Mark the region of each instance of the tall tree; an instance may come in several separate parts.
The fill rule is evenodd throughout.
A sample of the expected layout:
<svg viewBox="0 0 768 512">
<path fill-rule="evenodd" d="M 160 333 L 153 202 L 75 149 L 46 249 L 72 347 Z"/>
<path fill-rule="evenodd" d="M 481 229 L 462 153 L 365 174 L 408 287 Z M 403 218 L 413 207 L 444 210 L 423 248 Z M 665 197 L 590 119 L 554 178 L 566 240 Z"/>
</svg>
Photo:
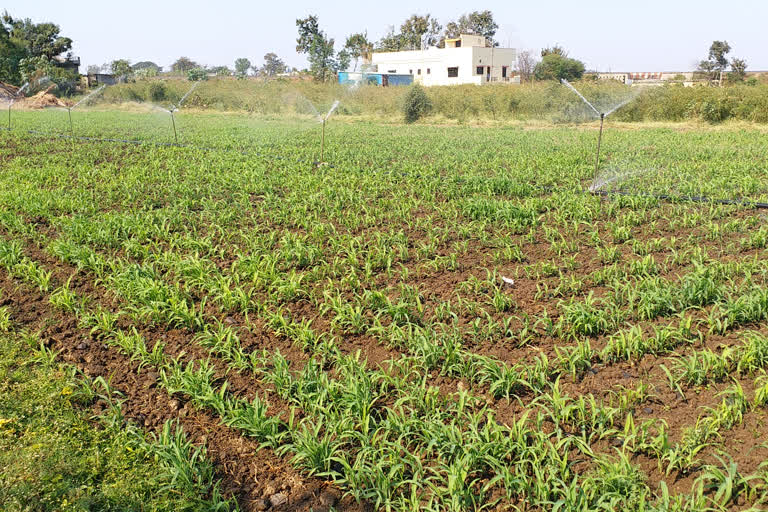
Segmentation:
<svg viewBox="0 0 768 512">
<path fill-rule="evenodd" d="M 159 73 L 162 69 L 159 65 L 151 61 L 141 61 L 131 66 L 134 72 L 143 70 L 148 69 L 155 73 Z"/>
<path fill-rule="evenodd" d="M 373 46 L 371 42 L 368 39 L 366 31 L 362 33 L 356 33 L 347 37 L 344 47 L 352 60 L 353 58 L 355 63 L 354 68 L 355 72 L 357 69 L 359 59 L 369 57 Z"/>
<path fill-rule="evenodd" d="M 264 55 L 264 64 L 260 71 L 264 75 L 269 77 L 286 72 L 287 68 L 283 60 L 281 60 L 275 53 L 271 52 Z"/>
<path fill-rule="evenodd" d="M 129 75 L 132 73 L 132 68 L 129 60 L 123 59 L 113 60 L 110 64 L 110 69 L 111 73 L 117 77 L 121 77 Z"/>
<path fill-rule="evenodd" d="M 403 40 L 403 36 L 400 32 L 396 32 L 394 26 L 390 26 L 387 33 L 380 39 L 376 46 L 379 51 L 390 52 L 399 51 L 403 49 L 405 44 Z"/>
<path fill-rule="evenodd" d="M 439 38 L 442 27 L 436 19 L 429 14 L 422 16 L 413 13 L 400 27 L 401 41 L 405 48 L 402 49 L 415 50 L 424 49 L 435 45 L 439 42 Z"/>
<path fill-rule="evenodd" d="M 247 76 L 249 70 L 252 66 L 251 61 L 246 58 L 239 58 L 235 60 L 234 66 L 236 75 L 240 78 L 243 78 Z"/>
<path fill-rule="evenodd" d="M 533 53 L 528 50 L 521 50 L 517 56 L 517 70 L 520 76 L 521 82 L 529 82 L 533 80 L 535 68 L 538 62 Z"/>
<path fill-rule="evenodd" d="M 21 19 L 13 18 L 6 10 L 0 18 L 0 80 L 13 83 L 19 83 L 38 70 L 63 76 L 68 73 L 56 69 L 52 64 L 52 59 L 70 51 L 72 47 L 72 42 L 70 38 L 61 36 L 59 26 L 52 23 L 43 23 L 35 24 L 29 19 Z"/>
<path fill-rule="evenodd" d="M 2 17 L 3 24 L 10 29 L 9 33 L 10 37 L 16 40 L 26 51 L 29 57 L 43 56 L 50 60 L 71 50 L 72 46 L 72 39 L 60 35 L 60 27 L 52 23 L 43 23 L 35 24 L 29 19 L 14 19 L 6 10 Z"/>
<path fill-rule="evenodd" d="M 231 76 L 233 73 L 231 69 L 226 66 L 222 65 L 218 65 L 220 66 L 215 66 L 211 67 L 209 71 L 217 76 Z"/>
<path fill-rule="evenodd" d="M 585 69 L 584 63 L 576 59 L 565 57 L 557 53 L 549 53 L 542 58 L 535 68 L 534 75 L 537 80 L 558 80 L 565 79 L 570 81 L 578 79 L 583 76 Z"/>
<path fill-rule="evenodd" d="M 495 41 L 494 37 L 498 29 L 498 24 L 494 21 L 493 13 L 489 10 L 484 11 L 475 11 L 462 15 L 457 21 L 453 21 L 446 24 L 444 34 L 445 38 L 456 38 L 461 34 L 474 34 L 484 36 L 494 48 L 500 44 Z"/>
<path fill-rule="evenodd" d="M 550 47 L 544 48 L 541 51 L 541 58 L 545 57 L 548 55 L 558 55 L 562 57 L 568 57 L 569 53 L 565 48 L 557 44 Z"/>
<path fill-rule="evenodd" d="M 20 61 L 25 58 L 27 54 L 25 50 L 18 41 L 11 38 L 11 28 L 0 19 L 0 81 L 17 84 L 21 83 L 20 65 Z"/>
<path fill-rule="evenodd" d="M 320 81 L 331 80 L 340 67 L 334 48 L 334 39 L 328 37 L 319 27 L 317 16 L 311 15 L 304 19 L 297 19 L 296 23 L 299 35 L 296 48 L 297 52 L 307 54 L 310 65 L 310 70 L 315 80 Z M 349 62 L 348 58 L 342 55 L 343 59 Z"/>
<path fill-rule="evenodd" d="M 199 64 L 198 64 L 187 57 L 183 56 L 177 59 L 171 66 L 171 71 L 178 73 L 185 73 L 193 69 L 200 68 Z"/>
<path fill-rule="evenodd" d="M 745 80 L 746 76 L 747 63 L 744 59 L 734 58 L 730 62 L 731 70 L 728 76 L 728 81 L 740 82 Z"/>
<path fill-rule="evenodd" d="M 715 40 L 710 46 L 707 60 L 702 60 L 699 65 L 699 70 L 707 75 L 710 80 L 718 80 L 727 69 L 729 64 L 727 54 L 731 52 L 731 47 L 727 41 L 721 41 Z"/>
</svg>

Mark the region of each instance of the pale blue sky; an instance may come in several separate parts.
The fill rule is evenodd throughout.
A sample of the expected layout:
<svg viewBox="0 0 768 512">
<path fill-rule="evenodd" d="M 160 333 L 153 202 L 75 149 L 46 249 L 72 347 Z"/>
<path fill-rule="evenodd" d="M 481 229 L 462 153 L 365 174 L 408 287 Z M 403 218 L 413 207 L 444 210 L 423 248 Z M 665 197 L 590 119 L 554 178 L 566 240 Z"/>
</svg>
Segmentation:
<svg viewBox="0 0 768 512">
<path fill-rule="evenodd" d="M 391 25 L 397 26 L 412 13 L 431 13 L 444 23 L 470 10 L 491 9 L 500 27 L 497 38 L 505 46 L 535 49 L 555 43 L 563 45 L 592 69 L 622 71 L 672 71 L 692 69 L 697 61 L 705 57 L 712 39 L 726 39 L 733 48 L 732 55 L 747 59 L 750 70 L 768 70 L 768 0 L 733 0 L 726 2 L 711 0 L 650 0 L 626 2 L 620 0 L 528 1 L 491 0 L 481 3 L 450 4 L 443 1 L 422 1 L 388 0 L 381 2 L 362 1 L 351 3 L 288 0 L 247 2 L 186 0 L 182 1 L 153 0 L 62 2 L 58 0 L 5 0 L 3 7 L 14 16 L 59 23 L 63 34 L 75 40 L 74 52 L 81 57 L 83 65 L 100 64 L 119 58 L 127 58 L 134 62 L 149 59 L 165 67 L 182 54 L 205 65 L 232 64 L 235 58 L 244 56 L 260 64 L 265 53 L 273 50 L 291 66 L 305 67 L 306 59 L 295 53 L 296 19 L 311 13 L 319 16 L 321 28 L 336 39 L 338 49 L 350 33 L 367 30 L 370 38 L 377 41 Z"/>
</svg>

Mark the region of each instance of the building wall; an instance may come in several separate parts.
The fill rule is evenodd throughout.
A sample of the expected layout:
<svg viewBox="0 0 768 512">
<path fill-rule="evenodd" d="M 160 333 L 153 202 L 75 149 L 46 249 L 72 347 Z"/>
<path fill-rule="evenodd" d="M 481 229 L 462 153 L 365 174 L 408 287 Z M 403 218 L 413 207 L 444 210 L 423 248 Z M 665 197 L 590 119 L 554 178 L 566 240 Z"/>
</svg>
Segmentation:
<svg viewBox="0 0 768 512">
<path fill-rule="evenodd" d="M 694 72 L 609 72 L 607 73 L 598 73 L 599 80 L 616 80 L 629 85 L 645 85 L 658 84 L 668 81 L 680 81 L 686 84 L 691 83 L 694 79 Z"/>
<path fill-rule="evenodd" d="M 507 80 L 511 81 L 517 54 L 515 49 L 490 48 L 475 46 L 456 48 L 432 48 L 425 50 L 394 52 L 375 52 L 372 57 L 372 64 L 376 66 L 378 73 L 413 74 L 415 82 L 428 86 L 437 85 L 478 84 L 488 83 L 489 77 L 486 67 L 491 66 L 490 81 L 502 81 L 502 67 L 507 66 Z M 458 68 L 458 76 L 452 77 L 448 76 L 448 68 Z M 483 66 L 483 74 L 477 74 L 478 66 Z"/>
</svg>

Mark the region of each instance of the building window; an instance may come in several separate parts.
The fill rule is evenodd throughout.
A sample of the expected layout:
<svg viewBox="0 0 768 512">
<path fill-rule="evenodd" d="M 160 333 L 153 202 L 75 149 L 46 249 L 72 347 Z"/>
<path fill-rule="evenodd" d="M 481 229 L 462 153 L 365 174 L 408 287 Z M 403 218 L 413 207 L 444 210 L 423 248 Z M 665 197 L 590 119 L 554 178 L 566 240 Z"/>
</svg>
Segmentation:
<svg viewBox="0 0 768 512">
<path fill-rule="evenodd" d="M 503 66 L 502 69 L 502 78 L 507 78 L 507 72 L 508 68 L 507 66 Z"/>
<path fill-rule="evenodd" d="M 409 69 L 409 74 L 412 75 L 413 75 L 413 70 L 411 69 Z"/>
<path fill-rule="evenodd" d="M 458 67 L 448 67 L 447 69 L 449 79 L 451 77 L 458 77 Z"/>
<path fill-rule="evenodd" d="M 387 71 L 389 72 L 387 73 L 391 73 L 396 74 L 397 72 L 396 70 L 392 69 Z"/>
<path fill-rule="evenodd" d="M 429 68 L 427 68 L 426 73 L 427 74 L 429 75 L 431 73 L 431 69 Z"/>
<path fill-rule="evenodd" d="M 417 72 L 418 75 L 421 75 L 421 69 L 418 69 Z"/>
<path fill-rule="evenodd" d="M 476 70 L 476 74 L 481 75 L 483 74 L 483 66 L 477 66 Z"/>
<path fill-rule="evenodd" d="M 455 47 L 457 48 L 461 47 L 461 40 L 457 40 L 455 43 Z"/>
</svg>

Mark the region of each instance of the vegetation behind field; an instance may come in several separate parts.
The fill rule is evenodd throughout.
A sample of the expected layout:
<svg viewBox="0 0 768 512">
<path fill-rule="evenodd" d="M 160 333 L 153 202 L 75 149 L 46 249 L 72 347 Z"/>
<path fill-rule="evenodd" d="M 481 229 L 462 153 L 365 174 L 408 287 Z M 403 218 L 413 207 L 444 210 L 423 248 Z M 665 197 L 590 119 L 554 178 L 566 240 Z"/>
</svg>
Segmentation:
<svg viewBox="0 0 768 512">
<path fill-rule="evenodd" d="M 373 116 L 381 118 L 402 117 L 402 108 L 408 88 L 364 86 L 354 89 L 332 83 L 218 79 L 204 82 L 186 100 L 185 107 L 229 111 L 243 111 L 268 115 L 309 114 L 313 112 L 307 100 L 321 110 L 328 107 L 336 99 L 342 100 L 337 115 Z M 570 91 L 555 81 L 514 86 L 501 84 L 484 86 L 467 85 L 431 87 L 425 89 L 432 105 L 428 120 L 448 119 L 462 121 L 481 119 L 500 120 L 518 120 L 539 119 L 557 122 L 573 122 L 587 119 L 589 114 L 585 105 Z M 768 123 L 768 84 L 744 85 L 721 88 L 669 85 L 645 89 L 632 101 L 613 115 L 615 120 L 634 122 L 643 121 L 671 121 L 700 120 L 715 123 L 732 119 L 760 123 Z M 163 106 L 176 101 L 191 87 L 186 80 L 146 80 L 110 87 L 105 90 L 104 100 L 114 103 L 129 101 L 158 103 Z M 591 100 L 606 100 L 626 94 L 627 88 L 621 84 L 584 81 L 575 85 Z"/>
</svg>

